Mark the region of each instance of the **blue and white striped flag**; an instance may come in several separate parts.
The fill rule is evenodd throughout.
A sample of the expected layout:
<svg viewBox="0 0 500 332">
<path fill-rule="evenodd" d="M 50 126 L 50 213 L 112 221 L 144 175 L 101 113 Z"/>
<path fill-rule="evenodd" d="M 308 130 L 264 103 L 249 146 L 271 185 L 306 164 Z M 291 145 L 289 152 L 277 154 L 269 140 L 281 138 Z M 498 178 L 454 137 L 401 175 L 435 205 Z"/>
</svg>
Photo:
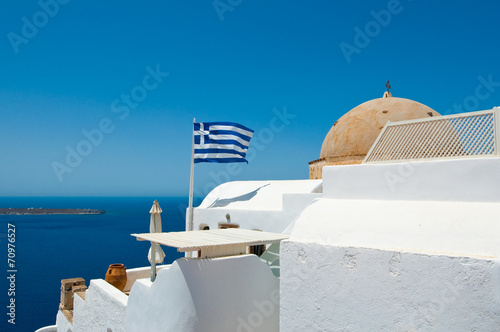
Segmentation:
<svg viewBox="0 0 500 332">
<path fill-rule="evenodd" d="M 248 162 L 245 158 L 249 143 L 254 131 L 240 124 L 229 122 L 206 122 L 202 123 L 194 123 L 194 163 L 207 162 L 223 163 L 244 162 Z"/>
</svg>

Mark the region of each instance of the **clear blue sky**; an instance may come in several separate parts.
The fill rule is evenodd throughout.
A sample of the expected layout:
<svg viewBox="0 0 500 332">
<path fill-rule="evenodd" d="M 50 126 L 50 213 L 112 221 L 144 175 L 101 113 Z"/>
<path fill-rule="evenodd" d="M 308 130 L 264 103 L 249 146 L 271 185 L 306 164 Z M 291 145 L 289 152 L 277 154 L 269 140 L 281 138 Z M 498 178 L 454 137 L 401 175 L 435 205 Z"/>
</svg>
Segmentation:
<svg viewBox="0 0 500 332">
<path fill-rule="evenodd" d="M 200 164 L 196 166 L 195 186 L 199 195 L 205 195 L 215 182 L 230 180 L 308 179 L 308 162 L 318 158 L 323 139 L 332 125 L 341 115 L 362 102 L 382 96 L 387 78 L 391 80 L 393 95 L 416 100 L 444 114 L 457 112 L 453 105 L 465 105 L 467 110 L 480 110 L 500 106 L 499 25 L 500 2 L 496 1 L 330 1 L 235 0 L 205 1 L 68 1 L 42 0 L 43 6 L 34 0 L 4 2 L 1 13 L 0 74 L 0 196 L 123 196 L 186 195 L 188 190 L 192 121 L 236 121 L 255 130 L 253 158 L 248 165 Z M 79 148 L 86 155 L 67 160 L 69 151 Z M 289 116 L 283 121 L 276 117 L 276 110 L 282 115 L 285 109 Z M 84 130 L 93 134 L 94 143 L 83 135 Z M 53 165 L 65 165 L 57 175 Z M 367 29 L 369 35 L 360 37 L 359 32 Z M 126 104 L 126 95 L 135 95 Z"/>
</svg>

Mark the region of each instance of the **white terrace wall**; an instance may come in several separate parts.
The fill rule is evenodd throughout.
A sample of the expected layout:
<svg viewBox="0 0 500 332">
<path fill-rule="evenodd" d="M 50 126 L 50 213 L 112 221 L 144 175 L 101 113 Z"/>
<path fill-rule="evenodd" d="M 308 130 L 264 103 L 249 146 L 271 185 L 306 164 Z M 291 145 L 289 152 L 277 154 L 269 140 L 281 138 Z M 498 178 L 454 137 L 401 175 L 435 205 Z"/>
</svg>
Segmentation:
<svg viewBox="0 0 500 332">
<path fill-rule="evenodd" d="M 85 294 L 85 301 L 77 295 L 74 296 L 74 306 L 73 327 L 72 332 L 104 331 L 109 332 L 125 332 L 126 328 L 125 324 L 126 320 L 126 309 L 128 296 L 102 279 L 95 279 L 90 281 L 90 285 Z"/>
<path fill-rule="evenodd" d="M 56 324 L 57 332 L 72 332 L 73 330 L 73 326 L 68 320 L 63 313 L 59 310 L 56 317 Z M 40 331 L 35 331 L 38 332 Z"/>
<path fill-rule="evenodd" d="M 212 229 L 217 229 L 219 222 L 227 223 L 226 214 L 231 216 L 230 222 L 239 225 L 240 228 L 260 230 L 279 233 L 283 232 L 298 215 L 302 209 L 314 199 L 322 196 L 321 191 L 321 180 L 294 180 L 292 181 L 238 181 L 225 183 L 215 188 L 194 211 L 194 230 L 199 229 L 200 224 L 206 224 Z"/>
<path fill-rule="evenodd" d="M 147 266 L 145 267 L 135 268 L 126 270 L 127 276 L 127 282 L 123 290 L 123 292 L 129 292 L 131 289 L 134 283 L 139 279 L 150 279 L 151 273 L 151 266 Z M 159 272 L 158 271 L 165 268 L 167 269 L 171 266 L 169 264 L 167 265 L 157 265 L 156 268 L 157 273 Z"/>
<path fill-rule="evenodd" d="M 496 259 L 483 259 L 411 253 L 398 251 L 332 246 L 309 243 L 287 242 L 281 245 L 281 332 L 310 331 L 344 331 L 349 332 L 372 331 L 454 331 L 499 331 L 500 323 L 500 261 Z"/>
<path fill-rule="evenodd" d="M 174 332 L 265 332 L 279 331 L 279 281 L 265 264 L 255 255 L 236 256 L 210 259 L 178 259 L 167 269 L 160 270 L 154 283 L 147 280 L 139 280 L 133 285 L 129 298 L 127 310 L 127 332 L 157 331 Z"/>
<path fill-rule="evenodd" d="M 500 325 L 500 206 L 499 176 L 500 159 L 472 159 L 465 160 L 396 164 L 341 166 L 324 168 L 324 197 L 313 201 L 297 218 L 289 240 L 281 242 L 281 331 L 497 331 Z M 393 188 L 387 180 L 395 177 L 398 181 Z"/>
<path fill-rule="evenodd" d="M 84 301 L 77 293 L 74 297 L 74 314 L 73 325 L 68 321 L 61 311 L 58 312 L 56 322 L 58 332 L 99 331 L 113 332 L 126 331 L 126 306 L 129 297 L 102 279 L 90 280 L 89 289 L 85 292 L 86 297 Z M 127 283 L 123 291 L 129 291 L 134 283 L 139 279 L 143 278 L 150 279 L 151 267 L 127 269 Z M 168 269 L 171 265 L 159 265 L 156 270 Z"/>
<path fill-rule="evenodd" d="M 492 157 L 490 158 L 481 158 L 450 160 L 379 164 L 366 164 L 346 166 L 325 167 L 323 171 L 323 197 L 342 199 L 410 200 L 437 201 L 455 201 L 500 202 L 500 158 Z"/>
</svg>

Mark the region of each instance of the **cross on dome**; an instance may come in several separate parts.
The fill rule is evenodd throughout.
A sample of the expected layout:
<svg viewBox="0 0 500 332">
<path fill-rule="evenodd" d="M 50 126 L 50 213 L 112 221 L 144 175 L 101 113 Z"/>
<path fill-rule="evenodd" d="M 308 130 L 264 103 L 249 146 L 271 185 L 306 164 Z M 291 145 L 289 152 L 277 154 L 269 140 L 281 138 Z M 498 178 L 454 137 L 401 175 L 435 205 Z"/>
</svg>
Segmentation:
<svg viewBox="0 0 500 332">
<path fill-rule="evenodd" d="M 387 89 L 386 93 L 385 91 L 383 97 L 383 98 L 387 98 L 392 97 L 392 95 L 390 91 L 389 91 L 391 88 L 391 84 L 390 86 L 389 80 L 387 80 L 386 85 L 385 85 Z"/>
</svg>

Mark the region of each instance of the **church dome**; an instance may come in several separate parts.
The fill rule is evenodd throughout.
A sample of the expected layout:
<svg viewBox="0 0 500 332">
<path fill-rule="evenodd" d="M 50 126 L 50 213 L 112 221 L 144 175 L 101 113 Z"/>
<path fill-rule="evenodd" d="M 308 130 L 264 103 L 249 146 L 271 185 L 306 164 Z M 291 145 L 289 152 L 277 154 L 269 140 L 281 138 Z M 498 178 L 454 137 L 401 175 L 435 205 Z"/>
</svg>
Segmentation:
<svg viewBox="0 0 500 332">
<path fill-rule="evenodd" d="M 362 162 L 371 147 L 385 125 L 389 121 L 394 122 L 436 116 L 441 115 L 429 107 L 418 102 L 409 99 L 392 97 L 391 92 L 386 92 L 383 98 L 374 99 L 366 102 L 354 108 L 340 118 L 332 127 L 326 136 L 321 149 L 320 159 L 310 162 L 310 179 L 322 178 L 322 166 L 337 165 L 358 164 Z"/>
<path fill-rule="evenodd" d="M 351 157 L 355 158 L 360 157 L 364 158 L 383 128 L 387 121 L 391 122 L 416 119 L 432 116 L 440 116 L 437 112 L 425 105 L 412 100 L 401 98 L 390 97 L 388 98 L 381 98 L 368 101 L 356 107 L 344 115 L 334 124 L 325 138 L 321 149 L 320 158 L 346 158 Z"/>
</svg>

